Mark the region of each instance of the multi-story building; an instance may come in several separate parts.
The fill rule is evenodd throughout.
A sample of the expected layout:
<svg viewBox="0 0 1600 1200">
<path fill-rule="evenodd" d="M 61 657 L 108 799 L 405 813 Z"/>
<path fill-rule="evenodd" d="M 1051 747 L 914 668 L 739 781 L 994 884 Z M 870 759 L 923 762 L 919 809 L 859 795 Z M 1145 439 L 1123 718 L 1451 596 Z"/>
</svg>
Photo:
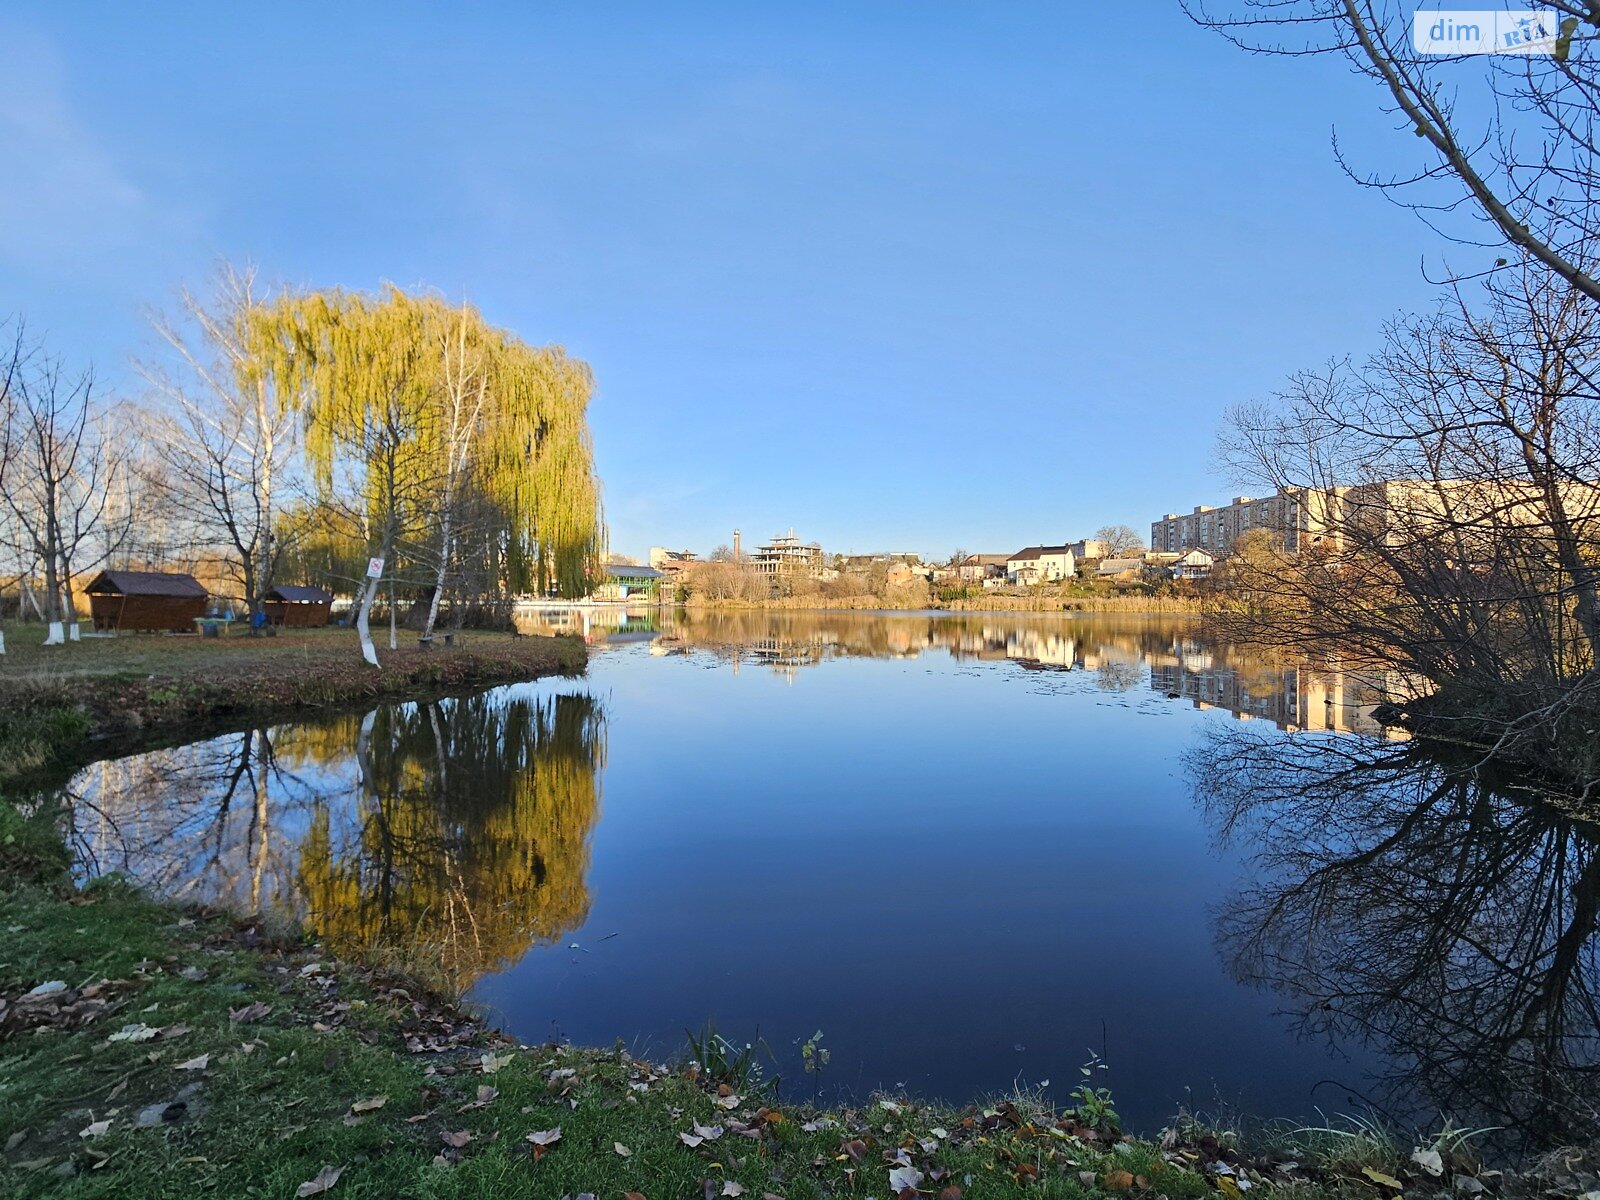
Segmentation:
<svg viewBox="0 0 1600 1200">
<path fill-rule="evenodd" d="M 792 529 L 788 534 L 775 536 L 770 543 L 758 546 L 749 560 L 752 568 L 758 573 L 773 578 L 786 575 L 816 575 L 824 570 L 824 553 L 817 543 L 802 543 Z"/>
<path fill-rule="evenodd" d="M 1292 553 L 1329 534 L 1335 528 L 1343 511 L 1347 494 L 1359 488 L 1287 489 L 1265 498 L 1237 496 L 1227 506 L 1196 506 L 1190 514 L 1168 514 L 1151 524 L 1151 550 L 1176 554 L 1199 549 L 1219 559 L 1228 556 L 1240 535 L 1259 528 L 1283 535 L 1285 549 Z M 1385 488 L 1393 486 L 1381 484 L 1370 487 Z"/>
<path fill-rule="evenodd" d="M 1151 550 L 1180 554 L 1197 548 L 1218 557 L 1226 556 L 1241 533 L 1254 528 L 1266 528 L 1278 531 L 1287 528 L 1285 496 L 1280 494 L 1267 498 L 1235 497 L 1229 505 L 1218 507 L 1199 505 L 1189 515 L 1169 513 L 1151 525 Z"/>
</svg>

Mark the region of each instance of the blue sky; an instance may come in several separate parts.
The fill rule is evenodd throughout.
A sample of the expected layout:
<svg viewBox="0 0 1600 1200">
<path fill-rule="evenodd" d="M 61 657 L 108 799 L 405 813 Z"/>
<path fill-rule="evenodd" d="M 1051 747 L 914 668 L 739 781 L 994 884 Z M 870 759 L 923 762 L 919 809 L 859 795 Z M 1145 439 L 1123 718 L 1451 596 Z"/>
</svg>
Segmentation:
<svg viewBox="0 0 1600 1200">
<path fill-rule="evenodd" d="M 1329 148 L 1333 128 L 1356 161 L 1379 170 L 1412 162 L 1369 86 L 1331 61 L 1253 59 L 1194 27 L 1168 2 L 1118 12 L 1074 4 L 480 4 L 458 12 L 429 4 L 105 5 L 12 2 L 0 16 L 0 313 L 21 311 L 58 351 L 135 390 L 129 359 L 156 351 L 145 314 L 206 277 L 218 256 L 254 260 L 268 278 L 300 285 L 427 285 L 472 302 L 532 342 L 559 342 L 592 364 L 599 384 L 591 420 L 615 549 L 640 555 L 652 543 L 708 550 L 741 526 L 748 540 L 790 528 L 832 550 L 1001 551 L 1151 518 L 1232 494 L 1210 459 L 1214 429 L 1226 404 L 1273 390 L 1291 370 L 1373 347 L 1383 318 L 1430 299 L 1422 263 L 1441 264 L 1441 245 L 1415 219 L 1343 177 Z"/>
</svg>

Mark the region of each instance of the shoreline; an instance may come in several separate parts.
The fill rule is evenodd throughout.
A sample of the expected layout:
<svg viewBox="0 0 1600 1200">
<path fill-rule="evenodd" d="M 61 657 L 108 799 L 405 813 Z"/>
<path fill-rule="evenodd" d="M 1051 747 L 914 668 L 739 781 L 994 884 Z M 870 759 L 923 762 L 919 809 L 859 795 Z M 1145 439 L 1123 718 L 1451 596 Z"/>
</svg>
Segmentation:
<svg viewBox="0 0 1600 1200">
<path fill-rule="evenodd" d="M 228 637 L 218 642 L 150 637 L 87 640 L 74 646 L 14 648 L 0 663 L 0 781 L 64 764 L 111 747 L 131 751 L 300 715 L 454 693 L 556 675 L 582 674 L 588 653 L 581 639 L 467 631 L 457 645 L 426 650 L 413 646 L 381 651 L 377 670 L 361 661 L 353 636 L 343 629 L 286 632 L 275 638 Z"/>
<path fill-rule="evenodd" d="M 1076 613 L 1167 616 L 1203 616 L 1201 601 L 1184 597 L 1063 597 L 1046 606 L 1042 601 L 1004 596 L 981 600 L 973 599 L 942 602 L 935 599 L 924 605 L 894 607 L 875 597 L 853 597 L 832 601 L 818 597 L 797 597 L 767 601 L 727 600 L 705 601 L 689 600 L 661 608 L 682 608 L 692 611 L 853 612 L 891 616 L 904 615 L 1071 615 Z M 1009 599 L 1019 600 L 1016 604 L 1000 603 Z"/>
</svg>

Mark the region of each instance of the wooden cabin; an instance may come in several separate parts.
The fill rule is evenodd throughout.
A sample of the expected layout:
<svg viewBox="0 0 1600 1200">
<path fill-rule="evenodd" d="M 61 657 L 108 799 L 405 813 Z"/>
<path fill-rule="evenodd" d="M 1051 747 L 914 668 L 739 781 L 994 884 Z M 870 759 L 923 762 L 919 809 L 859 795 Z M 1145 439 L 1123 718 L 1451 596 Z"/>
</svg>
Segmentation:
<svg viewBox="0 0 1600 1200">
<path fill-rule="evenodd" d="M 329 624 L 333 599 L 332 593 L 317 587 L 284 585 L 270 589 L 264 598 L 264 609 L 269 624 L 281 627 L 322 627 Z"/>
<path fill-rule="evenodd" d="M 105 570 L 83 589 L 89 600 L 94 629 L 102 631 L 154 631 L 195 632 L 195 619 L 206 614 L 209 598 L 206 588 L 189 574 L 158 572 Z"/>
</svg>

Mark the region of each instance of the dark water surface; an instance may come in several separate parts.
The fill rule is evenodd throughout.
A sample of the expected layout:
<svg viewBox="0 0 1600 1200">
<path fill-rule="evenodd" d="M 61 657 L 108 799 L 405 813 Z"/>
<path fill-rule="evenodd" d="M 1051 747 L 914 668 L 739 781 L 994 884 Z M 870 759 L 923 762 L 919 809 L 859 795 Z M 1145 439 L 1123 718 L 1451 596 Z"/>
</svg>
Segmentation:
<svg viewBox="0 0 1600 1200">
<path fill-rule="evenodd" d="M 72 821 L 83 871 L 126 870 L 170 895 L 289 910 L 337 946 L 379 943 L 441 963 L 524 1041 L 557 1036 L 669 1056 L 708 1018 L 741 1043 L 760 1031 L 789 1090 L 807 1093 L 796 1044 L 819 1029 L 833 1055 L 824 1086 L 859 1095 L 881 1086 L 955 1100 L 1044 1082 L 1063 1103 L 1092 1050 L 1110 1065 L 1096 1076 L 1135 1128 L 1154 1129 L 1182 1104 L 1304 1120 L 1377 1102 L 1398 1114 L 1517 1125 L 1544 1141 L 1579 1121 L 1596 1085 L 1596 919 L 1600 874 L 1594 828 L 1531 808 L 1376 737 L 1367 694 L 1335 672 L 1288 669 L 1200 639 L 1192 622 L 1158 618 L 762 613 L 651 618 L 598 643 L 587 678 L 502 687 L 478 696 L 261 730 L 89 767 L 72 782 Z"/>
</svg>

